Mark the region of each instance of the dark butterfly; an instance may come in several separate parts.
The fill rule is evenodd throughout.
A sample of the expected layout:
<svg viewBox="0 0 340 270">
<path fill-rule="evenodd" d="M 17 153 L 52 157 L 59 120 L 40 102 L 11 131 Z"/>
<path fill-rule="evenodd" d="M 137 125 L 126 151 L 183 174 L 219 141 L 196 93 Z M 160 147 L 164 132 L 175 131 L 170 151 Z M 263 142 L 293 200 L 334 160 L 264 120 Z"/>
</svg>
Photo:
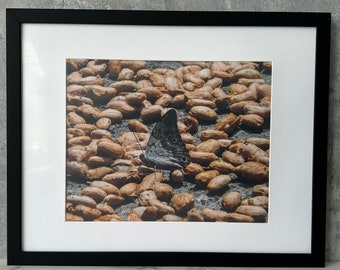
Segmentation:
<svg viewBox="0 0 340 270">
<path fill-rule="evenodd" d="M 166 170 L 170 170 L 182 169 L 189 164 L 190 158 L 187 150 L 185 145 L 182 141 L 177 125 L 177 115 L 175 109 L 171 109 L 165 113 L 160 120 L 155 126 L 152 131 L 144 153 L 140 155 L 140 158 L 144 164 L 149 167 Z"/>
</svg>

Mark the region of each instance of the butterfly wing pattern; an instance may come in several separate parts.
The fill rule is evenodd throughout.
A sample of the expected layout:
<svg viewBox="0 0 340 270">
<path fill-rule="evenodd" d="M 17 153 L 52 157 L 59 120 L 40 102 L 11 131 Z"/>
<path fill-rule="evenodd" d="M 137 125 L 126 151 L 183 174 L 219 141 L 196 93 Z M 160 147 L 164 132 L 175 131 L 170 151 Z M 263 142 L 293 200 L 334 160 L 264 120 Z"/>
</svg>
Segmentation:
<svg viewBox="0 0 340 270">
<path fill-rule="evenodd" d="M 165 113 L 161 119 L 155 126 L 152 131 L 144 154 L 141 154 L 140 157 L 142 161 L 146 166 L 150 167 L 154 167 L 158 169 L 169 170 L 183 169 L 185 167 L 189 164 L 190 158 L 188 152 L 185 145 L 182 141 L 177 125 L 177 115 L 175 109 L 171 109 Z"/>
</svg>

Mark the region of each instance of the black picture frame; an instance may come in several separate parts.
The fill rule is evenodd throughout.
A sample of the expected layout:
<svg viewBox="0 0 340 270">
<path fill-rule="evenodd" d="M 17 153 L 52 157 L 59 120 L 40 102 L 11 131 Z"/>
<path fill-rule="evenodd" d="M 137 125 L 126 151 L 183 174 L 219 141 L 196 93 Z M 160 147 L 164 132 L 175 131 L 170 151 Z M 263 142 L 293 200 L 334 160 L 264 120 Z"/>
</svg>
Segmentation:
<svg viewBox="0 0 340 270">
<path fill-rule="evenodd" d="M 325 220 L 327 161 L 328 104 L 330 29 L 331 14 L 327 13 L 289 13 L 267 12 L 215 12 L 159 11 L 58 10 L 31 9 L 7 9 L 6 13 L 7 31 L 7 140 L 8 144 L 7 159 L 7 165 L 8 179 L 7 183 L 8 211 L 8 265 L 87 265 L 154 266 L 201 266 L 286 267 L 323 267 L 325 262 Z M 79 24 L 157 25 L 162 26 L 170 25 L 179 26 L 238 26 L 251 27 L 256 26 L 273 27 L 315 27 L 317 32 L 316 41 L 315 100 L 314 108 L 313 163 L 312 217 L 311 254 L 292 253 L 242 253 L 234 252 L 230 253 L 178 252 L 52 252 L 43 251 L 35 252 L 24 251 L 22 247 L 22 220 L 23 202 L 22 198 L 23 180 L 22 169 L 24 165 L 22 158 L 23 153 L 22 132 L 23 127 L 22 104 L 23 100 L 22 93 L 22 33 L 21 28 L 24 23 Z"/>
</svg>

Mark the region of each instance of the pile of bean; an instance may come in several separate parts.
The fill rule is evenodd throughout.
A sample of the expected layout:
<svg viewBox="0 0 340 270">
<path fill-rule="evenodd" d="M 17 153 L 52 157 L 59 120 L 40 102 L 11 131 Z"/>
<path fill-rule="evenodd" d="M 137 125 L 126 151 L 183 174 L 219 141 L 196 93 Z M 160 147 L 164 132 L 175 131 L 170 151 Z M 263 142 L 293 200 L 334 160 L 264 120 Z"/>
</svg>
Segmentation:
<svg viewBox="0 0 340 270">
<path fill-rule="evenodd" d="M 269 135 L 271 100 L 271 62 L 166 62 L 109 60 L 67 59 L 67 173 L 68 189 L 71 183 L 82 183 L 78 193 L 67 190 L 66 207 L 66 221 L 204 221 L 247 222 L 267 222 L 269 182 Z M 153 126 L 169 108 L 175 108 L 178 113 L 178 127 L 183 141 L 189 151 L 191 162 L 185 169 L 170 172 L 156 171 L 143 165 L 139 156 L 146 147 Z"/>
</svg>

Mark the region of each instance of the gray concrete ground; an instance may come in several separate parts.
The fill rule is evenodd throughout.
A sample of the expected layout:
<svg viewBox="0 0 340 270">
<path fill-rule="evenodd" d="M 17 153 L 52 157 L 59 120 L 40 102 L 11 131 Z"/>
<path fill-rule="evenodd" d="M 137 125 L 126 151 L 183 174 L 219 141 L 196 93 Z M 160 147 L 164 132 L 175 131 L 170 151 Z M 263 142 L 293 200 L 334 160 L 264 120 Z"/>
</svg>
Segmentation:
<svg viewBox="0 0 340 270">
<path fill-rule="evenodd" d="M 329 147 L 328 180 L 327 219 L 326 252 L 326 257 L 327 261 L 340 261 L 340 206 L 339 202 L 340 186 L 339 177 L 340 173 L 338 161 L 340 157 L 340 140 L 336 140 L 340 135 L 340 93 L 339 89 L 340 81 L 340 40 L 339 36 L 340 32 L 340 3 L 336 0 L 306 0 L 302 1 L 290 0 L 207 0 L 177 0 L 171 1 L 159 0 L 51 0 L 0 0 L 0 127 L 1 125 L 0 134 L 0 257 L 5 259 L 7 255 L 6 228 L 6 213 L 7 209 L 6 196 L 6 75 L 6 51 L 5 8 L 26 8 L 89 9 L 148 10 L 184 10 L 207 11 L 261 11 L 306 12 L 332 12 L 332 18 L 331 66 L 330 67 L 330 87 L 329 128 Z M 318 179 L 318 181 L 326 181 L 326 179 Z"/>
</svg>

